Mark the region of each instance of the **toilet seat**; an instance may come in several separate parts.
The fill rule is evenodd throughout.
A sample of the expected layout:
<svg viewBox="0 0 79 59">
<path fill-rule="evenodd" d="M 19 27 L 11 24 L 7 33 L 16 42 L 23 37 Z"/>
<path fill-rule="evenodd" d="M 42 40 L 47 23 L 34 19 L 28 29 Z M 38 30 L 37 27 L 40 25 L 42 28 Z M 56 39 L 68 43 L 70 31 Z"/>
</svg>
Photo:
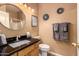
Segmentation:
<svg viewBox="0 0 79 59">
<path fill-rule="evenodd" d="M 49 45 L 45 44 L 39 44 L 39 47 L 42 48 L 49 48 Z"/>
<path fill-rule="evenodd" d="M 48 46 L 50 45 L 44 44 L 39 44 L 39 48 L 41 51 L 41 55 L 43 56 L 47 56 L 47 53 L 50 47 Z"/>
</svg>

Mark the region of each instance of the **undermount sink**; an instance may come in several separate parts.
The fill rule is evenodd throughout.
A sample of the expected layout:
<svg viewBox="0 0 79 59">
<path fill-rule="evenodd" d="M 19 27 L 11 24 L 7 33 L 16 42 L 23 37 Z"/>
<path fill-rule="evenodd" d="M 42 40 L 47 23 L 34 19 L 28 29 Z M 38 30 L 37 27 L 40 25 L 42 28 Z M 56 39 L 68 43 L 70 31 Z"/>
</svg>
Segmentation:
<svg viewBox="0 0 79 59">
<path fill-rule="evenodd" d="M 23 41 L 19 41 L 14 43 L 9 44 L 9 46 L 12 46 L 10 47 L 15 48 L 25 44 L 28 44 L 32 41 L 26 40 L 21 40 Z"/>
</svg>

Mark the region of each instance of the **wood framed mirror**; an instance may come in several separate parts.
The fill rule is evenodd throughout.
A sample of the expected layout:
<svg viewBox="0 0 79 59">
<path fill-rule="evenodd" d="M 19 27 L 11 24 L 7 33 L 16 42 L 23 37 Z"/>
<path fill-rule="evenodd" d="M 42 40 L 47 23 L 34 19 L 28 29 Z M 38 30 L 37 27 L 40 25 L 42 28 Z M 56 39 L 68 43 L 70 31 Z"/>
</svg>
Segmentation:
<svg viewBox="0 0 79 59">
<path fill-rule="evenodd" d="M 15 30 L 19 30 L 23 28 L 26 21 L 25 22 L 26 18 L 26 17 L 22 10 L 20 8 L 13 4 L 7 4 L 3 3 L 5 4 L 0 4 L 0 23 L 4 26 L 9 29 Z"/>
</svg>

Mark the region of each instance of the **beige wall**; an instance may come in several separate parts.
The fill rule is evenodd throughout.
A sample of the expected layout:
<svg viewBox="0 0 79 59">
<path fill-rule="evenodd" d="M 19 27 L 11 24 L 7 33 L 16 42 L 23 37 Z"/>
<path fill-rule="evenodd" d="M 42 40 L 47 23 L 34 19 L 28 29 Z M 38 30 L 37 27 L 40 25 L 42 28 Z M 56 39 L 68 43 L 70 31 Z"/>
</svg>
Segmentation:
<svg viewBox="0 0 79 59">
<path fill-rule="evenodd" d="M 63 55 L 76 55 L 76 51 L 75 53 L 76 49 L 71 45 L 72 42 L 76 42 L 76 27 L 77 13 L 77 9 L 76 4 L 39 4 L 39 9 L 38 7 L 38 4 L 30 4 L 28 5 L 32 7 L 31 8 L 35 9 L 35 13 L 34 11 L 33 13 L 31 9 L 28 9 L 28 6 L 26 9 L 23 5 L 17 4 L 16 5 L 22 10 L 23 10 L 24 13 L 26 17 L 26 23 L 23 29 L 16 31 L 8 29 L 2 25 L 0 23 L 0 29 L 2 32 L 3 33 L 8 37 L 16 36 L 17 35 L 24 34 L 28 31 L 32 33 L 32 35 L 38 35 L 39 34 L 40 35 L 43 42 L 44 43 L 48 44 L 49 46 L 50 44 L 50 50 Z M 70 36 L 70 40 L 69 38 L 70 41 L 66 43 L 66 42 L 55 41 L 53 38 L 53 33 L 52 24 L 55 23 L 61 23 L 62 22 L 70 22 L 71 23 Z M 31 24 L 31 15 L 36 15 L 37 16 L 38 14 L 39 22 L 39 30 L 38 27 L 32 27 Z M 42 17 L 43 17 L 43 15 L 45 12 L 45 10 L 49 11 L 47 12 L 49 15 L 50 16 L 48 21 L 44 21 Z M 64 13 L 60 15 L 56 13 L 57 8 L 60 8 L 58 7 L 63 7 L 65 9 Z M 39 10 L 39 11 L 38 13 L 38 8 Z"/>
<path fill-rule="evenodd" d="M 6 6 L 5 5 L 1 6 L 3 5 L 0 5 L 0 10 L 2 11 L 6 11 Z"/>
<path fill-rule="evenodd" d="M 37 4 L 32 4 L 32 8 L 36 9 L 35 10 L 35 12 L 32 12 L 32 9 L 28 9 L 28 7 L 24 7 L 23 5 L 19 4 L 13 4 L 15 5 L 23 11 L 26 17 L 26 21 L 25 19 L 26 23 L 23 29 L 17 30 L 16 31 L 14 30 L 8 29 L 2 25 L 0 23 L 0 29 L 2 33 L 3 33 L 8 37 L 13 37 L 13 36 L 25 34 L 27 31 L 31 32 L 32 35 L 38 35 L 38 27 L 32 27 L 31 24 L 31 17 L 32 15 L 36 15 L 37 17 Z"/>
<path fill-rule="evenodd" d="M 42 39 L 43 43 L 45 43 L 49 45 L 50 45 L 50 50 L 62 55 L 76 55 L 76 49 L 72 46 L 72 42 L 76 42 L 76 35 L 77 33 L 76 32 L 77 28 L 76 30 L 76 25 L 77 21 L 76 23 L 77 17 L 77 5 L 75 4 L 39 4 L 39 34 L 41 37 L 41 41 Z M 70 41 L 69 42 L 65 42 L 55 41 L 53 38 L 53 33 L 52 24 L 55 23 L 62 23 L 63 22 L 70 22 L 71 23 L 70 34 L 70 40 L 69 38 Z M 42 17 L 44 16 L 42 15 L 46 12 L 44 11 L 49 11 L 47 12 L 49 15 L 49 20 L 45 21 L 44 21 Z M 57 14 L 56 10 L 59 8 L 62 7 L 64 8 L 64 13 L 62 14 Z"/>
</svg>

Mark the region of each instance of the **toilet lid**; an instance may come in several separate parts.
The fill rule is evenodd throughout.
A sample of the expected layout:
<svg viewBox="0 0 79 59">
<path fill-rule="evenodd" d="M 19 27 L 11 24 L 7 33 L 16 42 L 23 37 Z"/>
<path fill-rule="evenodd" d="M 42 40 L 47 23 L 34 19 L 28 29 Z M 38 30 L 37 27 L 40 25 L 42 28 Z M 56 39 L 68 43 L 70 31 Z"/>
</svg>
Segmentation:
<svg viewBox="0 0 79 59">
<path fill-rule="evenodd" d="M 39 44 L 39 47 L 42 48 L 49 48 L 49 45 L 45 44 Z"/>
</svg>

